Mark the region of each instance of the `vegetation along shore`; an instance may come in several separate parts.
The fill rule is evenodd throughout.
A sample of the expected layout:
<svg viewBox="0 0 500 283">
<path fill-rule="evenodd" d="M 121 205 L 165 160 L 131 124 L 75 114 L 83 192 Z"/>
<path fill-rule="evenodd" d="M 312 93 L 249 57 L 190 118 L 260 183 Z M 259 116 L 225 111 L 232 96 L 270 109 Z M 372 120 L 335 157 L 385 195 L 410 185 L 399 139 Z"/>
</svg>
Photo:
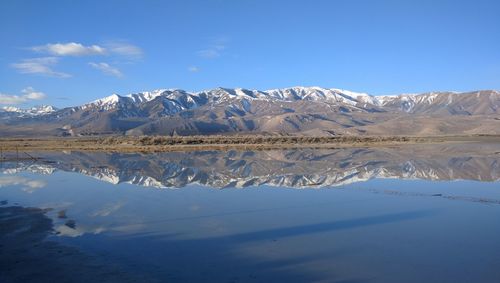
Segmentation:
<svg viewBox="0 0 500 283">
<path fill-rule="evenodd" d="M 0 149 L 5 152 L 19 150 L 24 151 L 53 150 L 81 150 L 126 152 L 127 151 L 168 151 L 201 150 L 249 149 L 254 150 L 265 149 L 298 148 L 304 147 L 311 148 L 363 147 L 399 145 L 421 143 L 466 142 L 500 142 L 500 136 L 492 135 L 446 136 L 430 136 L 426 137 L 406 136 L 341 136 L 321 137 L 299 136 L 273 136 L 240 135 L 236 136 L 188 136 L 184 137 L 158 136 L 142 136 L 138 137 L 122 136 L 94 137 L 50 138 L 6 138 L 0 139 Z"/>
</svg>

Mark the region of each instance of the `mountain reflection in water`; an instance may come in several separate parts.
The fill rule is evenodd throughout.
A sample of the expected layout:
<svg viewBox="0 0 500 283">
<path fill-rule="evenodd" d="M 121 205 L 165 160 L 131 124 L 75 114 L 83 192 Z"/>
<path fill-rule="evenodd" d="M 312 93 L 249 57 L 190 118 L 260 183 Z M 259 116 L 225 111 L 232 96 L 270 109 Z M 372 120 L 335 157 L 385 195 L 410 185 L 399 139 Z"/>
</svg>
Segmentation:
<svg viewBox="0 0 500 283">
<path fill-rule="evenodd" d="M 6 163 L 2 164 L 2 171 L 8 173 L 23 171 L 46 174 L 51 174 L 57 170 L 81 173 L 113 184 L 128 183 L 157 188 L 179 188 L 191 184 L 198 184 L 215 188 L 256 186 L 265 185 L 296 188 L 318 188 L 330 186 L 339 186 L 379 178 L 437 180 L 459 180 L 494 181 L 500 180 L 500 146 L 492 144 L 444 144 L 440 145 L 420 145 L 386 148 L 301 149 L 297 150 L 243 151 L 208 151 L 145 153 L 77 152 L 37 152 L 36 157 L 42 157 L 41 161 L 35 162 L 27 161 Z"/>
</svg>

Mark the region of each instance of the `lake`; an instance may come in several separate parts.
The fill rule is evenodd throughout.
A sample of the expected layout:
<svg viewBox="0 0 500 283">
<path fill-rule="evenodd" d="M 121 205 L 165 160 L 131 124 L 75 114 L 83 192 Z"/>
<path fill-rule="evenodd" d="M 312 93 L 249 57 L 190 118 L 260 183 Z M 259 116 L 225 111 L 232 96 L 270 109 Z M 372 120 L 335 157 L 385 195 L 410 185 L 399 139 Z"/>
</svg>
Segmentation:
<svg viewBox="0 0 500 283">
<path fill-rule="evenodd" d="M 397 147 L 250 151 L 207 151 L 151 153 L 71 152 L 33 152 L 29 154 L 42 159 L 35 161 L 25 160 L 0 163 L 0 282 L 500 282 L 500 144 L 476 143 L 431 145 L 406 145 Z"/>
</svg>

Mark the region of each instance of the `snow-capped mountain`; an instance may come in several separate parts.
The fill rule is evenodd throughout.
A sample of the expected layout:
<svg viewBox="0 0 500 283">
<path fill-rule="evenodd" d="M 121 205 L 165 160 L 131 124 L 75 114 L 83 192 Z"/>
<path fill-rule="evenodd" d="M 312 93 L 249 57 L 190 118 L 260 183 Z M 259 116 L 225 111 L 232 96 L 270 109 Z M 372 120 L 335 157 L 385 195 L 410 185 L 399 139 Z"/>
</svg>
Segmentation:
<svg viewBox="0 0 500 283">
<path fill-rule="evenodd" d="M 259 100 L 264 100 L 276 102 L 290 102 L 305 101 L 326 103 L 334 105 L 358 107 L 375 106 L 396 109 L 406 112 L 414 112 L 423 106 L 432 106 L 437 104 L 442 108 L 471 97 L 478 98 L 487 98 L 491 103 L 496 105 L 499 103 L 500 95 L 499 91 L 480 91 L 461 94 L 456 92 L 433 92 L 418 94 L 410 94 L 375 96 L 364 93 L 332 88 L 332 89 L 317 87 L 298 87 L 261 91 L 257 90 L 220 88 L 198 92 L 189 92 L 178 89 L 162 89 L 149 92 L 134 93 L 124 96 L 116 94 L 97 100 L 76 108 L 82 110 L 93 108 L 102 111 L 124 108 L 134 108 L 159 98 L 159 102 L 166 106 L 164 115 L 171 115 L 183 111 L 209 104 L 227 103 L 244 100 L 248 101 Z"/>
<path fill-rule="evenodd" d="M 10 106 L 5 106 L 1 108 L 0 109 L 0 115 L 6 116 L 17 117 L 31 117 L 49 114 L 54 112 L 58 110 L 58 109 L 52 106 L 46 105 L 42 105 L 40 106 L 36 106 L 26 109 Z"/>
<path fill-rule="evenodd" d="M 420 94 L 404 94 L 392 96 L 378 96 L 377 98 L 379 105 L 386 108 L 397 109 L 408 113 L 445 114 L 482 115 L 480 114 L 499 114 L 498 110 L 500 106 L 500 91 L 476 91 L 474 92 L 461 93 L 455 92 L 432 92 Z"/>
<path fill-rule="evenodd" d="M 116 94 L 78 106 L 57 110 L 47 106 L 26 110 L 10 107 L 0 111 L 3 123 L 1 132 L 5 134 L 26 135 L 36 134 L 55 135 L 87 135 L 110 134 L 146 135 L 152 134 L 175 135 L 241 133 L 267 133 L 308 135 L 411 134 L 461 134 L 500 133 L 500 119 L 494 119 L 494 115 L 500 115 L 500 93 L 496 91 L 477 91 L 464 93 L 448 92 L 432 92 L 420 94 L 404 94 L 392 96 L 374 96 L 364 93 L 332 88 L 310 87 L 298 87 L 262 91 L 237 88 L 219 88 L 197 92 L 190 92 L 179 89 L 162 89 L 149 92 L 132 93 L 124 96 Z M 31 131 L 23 131 L 22 126 L 30 127 Z M 411 128 L 404 126 L 414 124 Z"/>
<path fill-rule="evenodd" d="M 93 101 L 78 108 L 83 110 L 91 108 L 95 108 L 101 110 L 107 110 L 138 106 L 153 100 L 159 97 L 161 103 L 168 103 L 172 106 L 166 108 L 170 110 L 164 114 L 174 114 L 180 111 L 195 108 L 208 103 L 214 104 L 226 102 L 230 102 L 234 100 L 262 100 L 287 102 L 304 101 L 309 101 L 322 102 L 336 104 L 345 104 L 354 106 L 361 102 L 376 104 L 378 101 L 376 97 L 363 93 L 358 93 L 345 90 L 335 89 L 328 89 L 317 87 L 294 87 L 290 88 L 268 90 L 266 91 L 250 90 L 239 88 L 234 89 L 220 88 L 192 93 L 177 89 L 156 90 L 151 92 L 144 92 L 131 94 L 124 96 L 116 94 L 100 99 Z"/>
</svg>

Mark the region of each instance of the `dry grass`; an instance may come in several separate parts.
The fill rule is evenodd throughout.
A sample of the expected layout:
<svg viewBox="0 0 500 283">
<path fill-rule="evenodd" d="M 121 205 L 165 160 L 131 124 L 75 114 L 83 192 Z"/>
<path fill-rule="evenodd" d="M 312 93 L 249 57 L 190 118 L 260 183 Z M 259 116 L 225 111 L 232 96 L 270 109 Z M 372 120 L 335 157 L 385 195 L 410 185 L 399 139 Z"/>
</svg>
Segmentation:
<svg viewBox="0 0 500 283">
<path fill-rule="evenodd" d="M 180 137 L 158 136 L 146 136 L 131 140 L 134 144 L 143 146 L 150 145 L 232 145 L 243 144 L 262 145 L 285 144 L 318 144 L 341 143 L 379 142 L 385 142 L 389 141 L 394 142 L 406 142 L 411 139 L 407 137 L 318 137 L 296 136 L 198 136 Z M 104 140 L 103 142 L 109 144 L 114 144 L 123 142 L 123 138 L 110 137 Z M 125 138 L 124 141 L 130 141 L 130 138 Z"/>
<path fill-rule="evenodd" d="M 202 150 L 253 149 L 251 150 L 290 148 L 327 148 L 381 146 L 420 143 L 436 143 L 440 142 L 492 140 L 500 141 L 500 136 L 458 136 L 436 137 L 374 136 L 344 136 L 322 137 L 296 136 L 266 136 L 250 135 L 248 136 L 190 136 L 186 137 L 152 136 L 131 137 L 127 136 L 117 136 L 86 138 L 69 138 L 11 139 L 0 139 L 0 149 L 4 151 L 12 151 L 18 149 L 23 151 L 46 150 L 83 150 L 106 151 L 169 151 Z"/>
</svg>

